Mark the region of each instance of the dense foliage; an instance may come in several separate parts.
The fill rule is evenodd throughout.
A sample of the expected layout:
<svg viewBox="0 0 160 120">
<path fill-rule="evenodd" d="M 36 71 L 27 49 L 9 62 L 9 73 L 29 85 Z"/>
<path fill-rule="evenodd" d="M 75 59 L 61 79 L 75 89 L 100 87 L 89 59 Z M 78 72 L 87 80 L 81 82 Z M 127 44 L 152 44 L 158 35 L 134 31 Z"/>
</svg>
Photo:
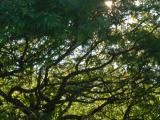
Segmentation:
<svg viewBox="0 0 160 120">
<path fill-rule="evenodd" d="M 92 120 L 160 120 L 160 40 L 160 4 L 159 0 L 113 0 L 112 5 L 108 7 L 105 0 L 1 0 L 0 3 L 0 119 L 5 120 L 13 119 L 39 120 Z"/>
</svg>

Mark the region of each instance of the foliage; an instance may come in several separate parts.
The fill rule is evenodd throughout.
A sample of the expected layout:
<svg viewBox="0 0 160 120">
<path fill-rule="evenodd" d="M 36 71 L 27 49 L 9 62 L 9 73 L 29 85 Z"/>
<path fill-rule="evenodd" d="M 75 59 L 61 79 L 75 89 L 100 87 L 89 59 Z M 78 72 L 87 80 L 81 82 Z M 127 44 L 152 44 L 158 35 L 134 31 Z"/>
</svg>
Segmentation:
<svg viewBox="0 0 160 120">
<path fill-rule="evenodd" d="M 6 120 L 11 119 L 23 119 L 30 120 L 34 119 L 45 120 L 103 120 L 156 120 L 160 119 L 159 113 L 160 109 L 160 47 L 160 20 L 160 4 L 159 0 L 114 0 L 111 7 L 107 7 L 104 0 L 2 0 L 0 3 L 0 90 L 0 119 Z"/>
</svg>

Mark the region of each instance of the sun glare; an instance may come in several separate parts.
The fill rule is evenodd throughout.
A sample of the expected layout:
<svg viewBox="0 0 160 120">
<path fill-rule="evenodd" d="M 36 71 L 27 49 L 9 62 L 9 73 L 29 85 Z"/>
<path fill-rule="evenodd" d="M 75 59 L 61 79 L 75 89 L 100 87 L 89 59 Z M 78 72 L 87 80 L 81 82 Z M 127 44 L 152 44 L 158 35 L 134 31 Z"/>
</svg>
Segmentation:
<svg viewBox="0 0 160 120">
<path fill-rule="evenodd" d="M 105 5 L 109 8 L 113 7 L 112 6 L 112 1 L 111 0 L 107 0 L 106 2 L 105 0 Z"/>
</svg>

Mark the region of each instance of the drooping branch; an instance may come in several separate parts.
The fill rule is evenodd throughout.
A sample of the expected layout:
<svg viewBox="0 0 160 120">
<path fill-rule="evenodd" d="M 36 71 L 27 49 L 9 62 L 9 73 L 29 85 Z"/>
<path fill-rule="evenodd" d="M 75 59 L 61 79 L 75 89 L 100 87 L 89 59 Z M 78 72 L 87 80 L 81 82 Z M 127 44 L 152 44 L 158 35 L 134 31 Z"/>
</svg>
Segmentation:
<svg viewBox="0 0 160 120">
<path fill-rule="evenodd" d="M 1 90 L 0 91 L 0 96 L 1 96 L 7 101 L 11 103 L 17 107 L 21 110 L 26 114 L 29 114 L 30 113 L 30 109 L 21 102 L 20 100 L 13 98 L 10 96 L 6 94 Z"/>
</svg>

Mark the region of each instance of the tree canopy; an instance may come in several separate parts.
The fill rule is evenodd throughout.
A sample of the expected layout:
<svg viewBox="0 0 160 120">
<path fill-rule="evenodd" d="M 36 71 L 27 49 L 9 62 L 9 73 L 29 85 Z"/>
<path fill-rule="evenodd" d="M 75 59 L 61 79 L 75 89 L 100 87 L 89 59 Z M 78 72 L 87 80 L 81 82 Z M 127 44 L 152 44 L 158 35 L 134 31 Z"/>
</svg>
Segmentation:
<svg viewBox="0 0 160 120">
<path fill-rule="evenodd" d="M 0 3 L 0 119 L 9 120 L 9 119 L 43 120 L 134 120 L 159 120 L 160 118 L 160 36 L 160 0 L 112 0 L 111 6 L 107 6 L 107 0 L 1 0 Z"/>
</svg>

